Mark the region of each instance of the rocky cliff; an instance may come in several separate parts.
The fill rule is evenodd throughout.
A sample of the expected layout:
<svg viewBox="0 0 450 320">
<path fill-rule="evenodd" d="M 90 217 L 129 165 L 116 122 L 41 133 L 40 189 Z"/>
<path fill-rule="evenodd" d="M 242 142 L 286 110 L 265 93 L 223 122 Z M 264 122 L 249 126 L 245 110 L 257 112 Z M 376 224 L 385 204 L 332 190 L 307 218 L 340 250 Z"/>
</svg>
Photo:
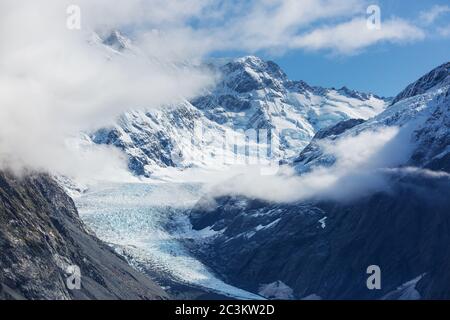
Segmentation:
<svg viewBox="0 0 450 320">
<path fill-rule="evenodd" d="M 0 172 L 0 299 L 163 299 L 168 298 L 167 294 L 151 280 L 133 269 L 106 244 L 102 242 L 89 232 L 79 218 L 74 203 L 51 177 L 43 174 L 31 174 L 21 178 L 9 173 Z M 80 289 L 76 290 L 76 281 L 70 277 L 76 274 L 76 268 L 80 269 Z M 70 290 L 67 284 L 68 280 L 73 280 L 75 290 Z"/>
</svg>

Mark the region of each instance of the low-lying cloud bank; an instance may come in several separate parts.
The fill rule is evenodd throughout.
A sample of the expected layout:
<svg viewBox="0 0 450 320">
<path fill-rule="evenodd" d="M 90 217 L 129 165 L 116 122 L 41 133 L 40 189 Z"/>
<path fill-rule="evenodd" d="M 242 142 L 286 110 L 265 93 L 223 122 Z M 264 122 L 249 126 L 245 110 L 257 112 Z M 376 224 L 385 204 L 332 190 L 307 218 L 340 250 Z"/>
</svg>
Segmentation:
<svg viewBox="0 0 450 320">
<path fill-rule="evenodd" d="M 344 137 L 334 141 L 325 141 L 320 144 L 325 154 L 336 159 L 332 166 L 317 166 L 309 172 L 299 176 L 291 169 L 286 169 L 275 175 L 261 175 L 259 170 L 251 170 L 220 182 L 211 189 L 211 194 L 216 197 L 227 195 L 237 195 L 274 202 L 294 202 L 313 199 L 346 201 L 378 191 L 389 191 L 389 184 L 388 171 L 406 162 L 410 156 L 412 146 L 410 142 L 411 132 L 409 128 L 388 127 L 373 131 L 365 131 L 357 135 Z"/>
</svg>

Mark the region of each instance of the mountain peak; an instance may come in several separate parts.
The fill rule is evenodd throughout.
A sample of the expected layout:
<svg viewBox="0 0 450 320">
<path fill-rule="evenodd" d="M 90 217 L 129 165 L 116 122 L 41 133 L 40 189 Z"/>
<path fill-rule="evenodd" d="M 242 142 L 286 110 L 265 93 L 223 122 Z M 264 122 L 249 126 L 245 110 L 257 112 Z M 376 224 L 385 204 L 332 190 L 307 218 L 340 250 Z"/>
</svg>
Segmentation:
<svg viewBox="0 0 450 320">
<path fill-rule="evenodd" d="M 371 98 L 372 94 L 358 91 L 352 90 L 345 86 L 344 85 L 341 89 L 337 90 L 340 93 L 351 98 L 354 98 L 362 100 L 368 100 Z"/>
<path fill-rule="evenodd" d="M 126 37 L 118 30 L 113 30 L 110 34 L 105 37 L 102 42 L 106 45 L 111 47 L 119 51 L 121 51 L 127 48 L 129 48 L 131 41 Z"/>
<path fill-rule="evenodd" d="M 265 63 L 262 59 L 256 56 L 250 55 L 246 56 L 244 56 L 236 59 L 233 61 L 240 63 L 251 65 L 261 65 Z"/>
<path fill-rule="evenodd" d="M 287 76 L 277 64 L 271 61 L 267 61 L 255 56 L 246 56 L 244 57 L 235 59 L 222 67 L 221 70 L 224 76 L 224 82 L 227 86 L 240 93 L 267 88 L 273 88 L 278 90 L 282 90 L 282 84 L 287 80 Z"/>
<path fill-rule="evenodd" d="M 264 60 L 256 56 L 251 56 L 246 56 L 238 58 L 230 63 L 245 68 L 249 68 L 256 72 L 265 72 L 274 77 L 286 79 L 287 77 L 283 70 L 279 66 L 279 65 L 274 62 L 270 60 Z"/>
</svg>

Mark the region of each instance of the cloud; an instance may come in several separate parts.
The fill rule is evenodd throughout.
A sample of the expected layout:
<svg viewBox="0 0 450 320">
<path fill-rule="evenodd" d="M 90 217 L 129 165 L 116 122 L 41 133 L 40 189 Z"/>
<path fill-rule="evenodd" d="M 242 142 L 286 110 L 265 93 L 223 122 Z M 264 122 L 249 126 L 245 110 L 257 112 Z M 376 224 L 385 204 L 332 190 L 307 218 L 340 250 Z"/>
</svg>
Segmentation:
<svg viewBox="0 0 450 320">
<path fill-rule="evenodd" d="M 279 49 L 284 50 L 290 47 L 293 39 L 300 33 L 306 29 L 310 28 L 313 24 L 336 18 L 348 17 L 357 13 L 361 13 L 365 10 L 363 1 L 355 0 L 344 1 L 332 0 L 306 0 L 302 1 L 290 0 L 279 1 L 279 0 L 271 1 L 266 0 L 257 2 L 246 14 L 235 17 L 230 22 L 226 24 L 224 29 L 229 35 L 223 35 L 219 38 L 229 38 L 225 43 L 234 48 L 238 47 L 252 51 L 268 49 Z"/>
<path fill-rule="evenodd" d="M 122 112 L 131 108 L 145 107 L 149 108 L 174 103 L 193 96 L 212 83 L 212 77 L 199 69 L 187 66 L 176 67 L 177 61 L 162 55 L 156 55 L 153 60 L 131 53 L 118 53 L 107 48 L 98 41 L 92 41 L 94 31 L 107 25 L 123 24 L 140 15 L 139 6 L 144 1 L 132 1 L 113 6 L 103 1 L 96 1 L 98 12 L 91 1 L 80 1 L 84 8 L 94 8 L 82 11 L 83 30 L 66 29 L 66 9 L 70 2 L 61 0 L 50 0 L 21 2 L 5 0 L 1 2 L 0 19 L 0 36 L 2 45 L 0 49 L 0 167 L 13 169 L 28 168 L 62 174 L 71 174 L 95 168 L 117 167 L 122 158 L 115 150 L 108 153 L 104 148 L 91 146 L 89 152 L 77 157 L 72 145 L 67 143 L 67 139 L 111 122 Z M 181 17 L 185 12 L 175 11 L 169 6 L 167 16 L 158 15 L 162 22 Z M 104 169 L 109 174 L 114 170 Z"/>
<path fill-rule="evenodd" d="M 398 174 L 412 176 L 410 175 L 415 175 L 420 177 L 437 179 L 444 178 L 450 178 L 450 174 L 444 171 L 437 171 L 426 169 L 414 167 L 404 167 L 402 168 L 394 168 L 386 169 L 385 171 L 389 173 L 393 173 Z"/>
<path fill-rule="evenodd" d="M 191 44 L 191 48 L 198 54 L 206 54 L 219 51 L 236 50 L 251 52 L 268 51 L 276 53 L 283 53 L 289 50 L 297 49 L 304 50 L 330 50 L 336 53 L 346 55 L 358 53 L 363 49 L 382 42 L 394 44 L 405 43 L 423 40 L 425 36 L 425 32 L 411 22 L 398 18 L 392 18 L 388 20 L 381 20 L 381 30 L 370 30 L 367 26 L 366 10 L 369 2 L 362 0 L 350 0 L 346 1 L 334 0 L 265 0 L 261 1 L 250 1 L 243 3 L 236 3 L 236 9 L 228 6 L 220 7 L 219 13 L 215 12 L 221 18 L 207 19 L 215 16 L 211 14 L 212 6 L 206 5 L 193 17 L 203 20 L 200 16 L 205 14 L 207 22 L 196 25 L 179 25 L 164 31 L 165 40 L 178 41 L 188 38 Z M 152 33 L 149 38 L 154 42 L 158 40 Z"/>
<path fill-rule="evenodd" d="M 450 25 L 443 27 L 439 27 L 437 30 L 440 36 L 441 35 L 443 37 L 450 37 Z"/>
<path fill-rule="evenodd" d="M 407 128 L 388 127 L 372 131 L 365 131 L 355 136 L 349 136 L 343 137 L 336 141 L 326 141 L 321 144 L 325 153 L 337 159 L 331 167 L 317 167 L 310 172 L 299 176 L 292 169 L 286 168 L 276 175 L 270 176 L 262 176 L 258 170 L 248 169 L 233 177 L 223 180 L 211 188 L 210 192 L 215 197 L 227 195 L 239 195 L 254 199 L 260 199 L 273 202 L 295 202 L 305 200 L 318 199 L 346 201 L 378 191 L 387 190 L 389 185 L 386 173 L 386 168 L 396 167 L 408 160 L 411 152 L 411 143 L 410 145 L 411 130 Z"/>
<path fill-rule="evenodd" d="M 171 50 L 172 46 L 167 44 L 177 44 L 185 49 L 191 58 L 206 55 L 211 53 L 232 50 L 244 51 L 253 53 L 263 51 L 282 53 L 292 49 L 311 50 L 329 50 L 341 54 L 355 54 L 365 48 L 381 42 L 396 44 L 424 40 L 425 32 L 411 22 L 397 18 L 382 21 L 382 30 L 368 30 L 366 22 L 366 10 L 369 4 L 366 0 L 304 0 L 300 1 L 292 0 L 229 1 L 225 4 L 220 1 L 192 1 L 192 6 L 186 11 L 181 9 L 187 6 L 186 1 L 179 0 L 170 5 L 165 4 L 159 5 L 158 0 L 153 6 L 164 12 L 138 16 L 134 21 L 135 26 L 139 25 L 148 31 L 137 35 L 140 44 L 149 52 L 162 51 L 170 55 L 179 53 L 183 50 Z M 136 5 L 136 11 L 151 12 L 143 3 L 152 3 L 152 1 L 134 1 L 142 6 Z"/>
<path fill-rule="evenodd" d="M 446 5 L 435 5 L 430 9 L 426 11 L 422 11 L 420 14 L 420 19 L 422 23 L 426 25 L 430 25 L 434 23 L 438 18 L 445 14 L 450 13 L 450 6 Z"/>
<path fill-rule="evenodd" d="M 393 19 L 382 22 L 380 29 L 369 29 L 365 19 L 358 18 L 336 25 L 319 28 L 296 38 L 291 45 L 293 48 L 303 48 L 309 50 L 317 50 L 328 49 L 340 54 L 352 54 L 372 45 L 383 42 L 394 43 L 402 43 L 411 42 L 424 39 L 425 34 L 422 30 L 406 21 L 399 19 Z"/>
</svg>

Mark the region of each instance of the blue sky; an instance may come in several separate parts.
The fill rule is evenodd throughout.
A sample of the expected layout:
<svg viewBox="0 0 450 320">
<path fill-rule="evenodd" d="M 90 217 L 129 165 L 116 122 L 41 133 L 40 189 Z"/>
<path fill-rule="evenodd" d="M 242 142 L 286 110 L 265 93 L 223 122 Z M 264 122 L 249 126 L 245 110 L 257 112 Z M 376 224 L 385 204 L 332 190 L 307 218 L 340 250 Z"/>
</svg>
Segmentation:
<svg viewBox="0 0 450 320">
<path fill-rule="evenodd" d="M 347 56 L 330 54 L 329 52 L 306 52 L 302 50 L 290 51 L 282 55 L 273 55 L 265 53 L 257 53 L 265 58 L 277 62 L 292 79 L 305 81 L 313 85 L 319 85 L 329 87 L 341 87 L 345 85 L 353 89 L 372 92 L 385 96 L 393 96 L 398 93 L 407 85 L 440 64 L 450 61 L 450 37 L 439 37 L 435 35 L 435 28 L 450 26 L 450 12 L 438 17 L 432 26 L 427 26 L 427 37 L 423 40 L 402 44 L 382 43 L 366 48 L 357 54 Z M 418 1 L 396 0 L 379 1 L 383 20 L 392 16 L 404 18 L 415 22 L 420 25 L 420 12 L 428 10 L 435 5 L 450 5 L 450 1 L 446 0 Z"/>
</svg>

